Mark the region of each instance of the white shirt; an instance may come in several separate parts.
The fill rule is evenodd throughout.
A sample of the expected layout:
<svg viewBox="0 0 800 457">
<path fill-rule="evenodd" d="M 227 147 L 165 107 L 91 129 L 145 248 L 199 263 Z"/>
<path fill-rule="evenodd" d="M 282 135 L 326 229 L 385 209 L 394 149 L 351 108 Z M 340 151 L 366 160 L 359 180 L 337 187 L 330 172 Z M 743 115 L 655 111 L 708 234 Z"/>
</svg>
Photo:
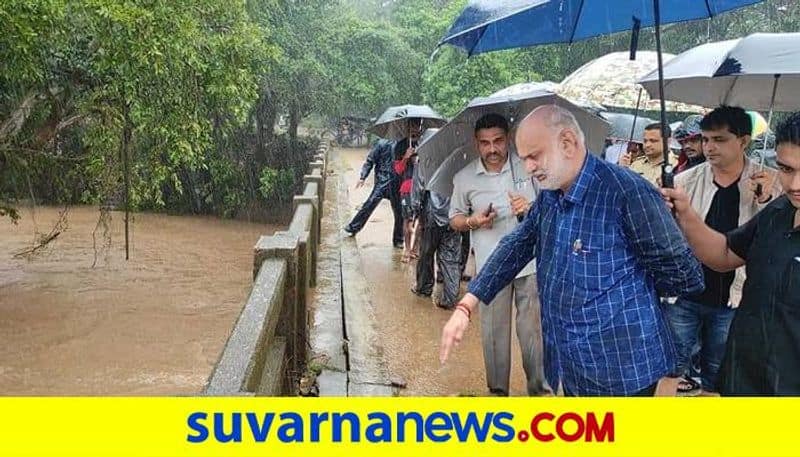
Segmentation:
<svg viewBox="0 0 800 457">
<path fill-rule="evenodd" d="M 456 174 L 453 180 L 454 187 L 449 214 L 450 220 L 457 215 L 468 217 L 474 213 L 485 212 L 491 202 L 497 215 L 491 228 L 482 228 L 471 231 L 471 245 L 475 252 L 477 272 L 479 272 L 501 239 L 516 228 L 519 223 L 510 206 L 508 192 L 520 194 L 533 203 L 538 193 L 538 187 L 526 173 L 520 160 L 514 153 L 510 153 L 507 161 L 499 173 L 488 172 L 479 157 Z M 534 261 L 531 261 L 516 277 L 520 278 L 535 273 Z"/>
</svg>

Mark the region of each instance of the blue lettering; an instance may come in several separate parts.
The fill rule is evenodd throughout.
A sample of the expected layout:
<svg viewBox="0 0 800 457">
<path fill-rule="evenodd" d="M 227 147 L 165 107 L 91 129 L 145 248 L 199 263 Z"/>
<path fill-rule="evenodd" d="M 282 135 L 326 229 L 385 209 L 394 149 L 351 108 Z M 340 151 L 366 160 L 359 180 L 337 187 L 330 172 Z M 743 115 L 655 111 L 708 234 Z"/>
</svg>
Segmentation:
<svg viewBox="0 0 800 457">
<path fill-rule="evenodd" d="M 329 420 L 329 416 L 327 412 L 319 414 L 320 413 L 311 413 L 311 442 L 320 442 L 320 434 L 321 424 Z"/>
<path fill-rule="evenodd" d="M 376 420 L 378 421 L 369 424 L 365 432 L 365 437 L 367 441 L 371 443 L 384 442 L 391 442 L 392 438 L 392 427 L 391 420 L 387 414 L 383 413 L 371 413 L 367 416 L 369 420 Z"/>
<path fill-rule="evenodd" d="M 280 415 L 280 419 L 283 421 L 288 421 L 288 423 L 282 423 L 278 430 L 278 437 L 280 441 L 285 443 L 294 442 L 303 442 L 303 419 L 298 413 L 285 413 Z M 292 431 L 291 435 L 288 433 Z"/>
<path fill-rule="evenodd" d="M 333 442 L 342 442 L 342 430 L 343 422 L 346 420 L 350 422 L 351 437 L 350 442 L 356 443 L 360 441 L 360 424 L 359 417 L 353 413 L 333 413 L 332 419 L 333 425 Z"/>
<path fill-rule="evenodd" d="M 187 420 L 187 424 L 190 429 L 197 432 L 197 435 L 187 434 L 187 441 L 193 443 L 200 443 L 204 441 L 208 438 L 209 434 L 208 430 L 205 425 L 200 423 L 207 418 L 207 414 L 202 412 L 195 412 L 190 415 Z"/>
<path fill-rule="evenodd" d="M 492 439 L 497 442 L 511 442 L 515 437 L 515 430 L 511 423 L 513 420 L 513 414 L 506 412 L 498 412 L 493 418 L 492 423 L 495 429 L 506 432 L 505 436 L 496 432 L 492 435 Z M 503 420 L 509 421 L 506 424 Z"/>
<path fill-rule="evenodd" d="M 247 420 L 255 442 L 263 442 L 267 439 L 275 414 L 273 413 L 265 413 L 264 416 L 263 424 L 259 425 L 258 418 L 255 413 L 249 412 L 246 414 Z"/>
<path fill-rule="evenodd" d="M 214 431 L 216 440 L 221 443 L 225 443 L 233 441 L 236 442 L 241 442 L 241 413 L 232 413 L 231 420 L 232 418 L 232 430 L 230 434 L 226 434 L 224 428 L 225 422 L 223 413 L 214 413 Z"/>
<path fill-rule="evenodd" d="M 422 417 L 419 413 L 412 412 L 410 413 L 398 413 L 397 418 L 397 423 L 398 435 L 397 439 L 399 443 L 405 442 L 405 425 L 408 420 L 411 419 L 416 423 L 416 441 L 421 443 L 424 439 L 424 423 Z"/>
<path fill-rule="evenodd" d="M 459 441 L 465 443 L 468 439 L 470 434 L 474 434 L 477 441 L 482 443 L 485 442 L 491 423 L 492 423 L 493 413 L 487 413 L 484 417 L 483 422 L 479 423 L 476 413 L 471 412 L 466 416 L 466 420 L 462 425 L 461 416 L 457 414 L 453 416 L 454 422 L 454 428 Z"/>
<path fill-rule="evenodd" d="M 451 416 L 442 412 L 434 412 L 427 416 L 425 427 L 425 431 L 428 439 L 434 442 L 446 442 L 450 440 L 453 427 Z M 441 435 L 436 434 L 437 431 L 449 432 Z M 443 423 L 437 424 L 436 422 L 438 420 Z M 451 413 L 457 416 L 459 413 Z"/>
</svg>

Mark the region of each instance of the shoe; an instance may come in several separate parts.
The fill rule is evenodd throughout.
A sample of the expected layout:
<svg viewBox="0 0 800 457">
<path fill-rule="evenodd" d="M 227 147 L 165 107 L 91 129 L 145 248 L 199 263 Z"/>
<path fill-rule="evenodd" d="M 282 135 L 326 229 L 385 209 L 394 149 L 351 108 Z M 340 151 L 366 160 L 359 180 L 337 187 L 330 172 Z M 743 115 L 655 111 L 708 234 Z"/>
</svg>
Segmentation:
<svg viewBox="0 0 800 457">
<path fill-rule="evenodd" d="M 344 236 L 349 237 L 353 237 L 357 234 L 355 233 L 350 231 L 346 228 L 345 227 L 342 231 Z"/>
<path fill-rule="evenodd" d="M 424 297 L 428 298 L 432 296 L 431 295 L 430 293 L 423 293 L 418 290 L 416 286 L 412 286 L 410 289 L 410 290 L 413 294 L 418 296 L 420 297 Z"/>
<path fill-rule="evenodd" d="M 404 243 L 402 242 L 398 243 L 396 241 L 393 245 L 395 249 L 404 249 Z"/>
</svg>

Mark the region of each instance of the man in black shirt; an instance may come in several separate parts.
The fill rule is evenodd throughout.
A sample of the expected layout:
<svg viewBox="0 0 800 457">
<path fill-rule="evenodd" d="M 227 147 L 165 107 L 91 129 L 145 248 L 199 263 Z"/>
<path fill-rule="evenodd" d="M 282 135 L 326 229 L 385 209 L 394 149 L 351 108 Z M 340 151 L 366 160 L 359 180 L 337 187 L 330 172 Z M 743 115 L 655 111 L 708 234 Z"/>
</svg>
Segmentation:
<svg viewBox="0 0 800 457">
<path fill-rule="evenodd" d="M 725 235 L 710 228 L 692 208 L 688 195 L 679 188 L 661 190 L 669 204 L 675 209 L 677 219 L 695 253 L 704 264 L 719 272 L 731 271 L 744 265 L 747 273 L 741 303 L 731 325 L 723 362 L 719 375 L 718 385 L 722 395 L 800 395 L 800 113 L 794 113 L 776 129 L 778 179 L 786 194 L 775 197 L 770 204 L 745 224 Z M 763 184 L 763 176 L 755 179 Z"/>
<path fill-rule="evenodd" d="M 699 122 L 707 161 L 677 175 L 675 181 L 688 195 L 693 208 L 711 229 L 725 233 L 750 220 L 780 190 L 775 186 L 774 171 L 769 170 L 763 173 L 769 181 L 762 194 L 756 196 L 753 175 L 760 176 L 758 165 L 746 158 L 745 151 L 750 141 L 751 123 L 749 115 L 741 108 L 724 106 L 715 109 Z M 678 394 L 699 393 L 699 388 L 687 373 L 693 351 L 699 346 L 698 354 L 702 389 L 708 392 L 717 392 L 716 379 L 723 356 L 728 333 L 744 280 L 744 271 L 737 273 L 733 271 L 719 273 L 704 263 L 705 290 L 701 293 L 680 297 L 665 310 L 672 326 L 678 352 L 678 374 L 683 377 L 678 386 Z"/>
</svg>

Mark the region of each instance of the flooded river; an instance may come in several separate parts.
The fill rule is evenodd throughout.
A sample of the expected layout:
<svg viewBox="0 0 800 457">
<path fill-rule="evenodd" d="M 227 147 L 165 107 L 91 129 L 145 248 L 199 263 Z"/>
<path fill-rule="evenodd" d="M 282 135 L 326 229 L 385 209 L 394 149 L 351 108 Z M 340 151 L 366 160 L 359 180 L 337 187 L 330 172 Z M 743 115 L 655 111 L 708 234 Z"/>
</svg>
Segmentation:
<svg viewBox="0 0 800 457">
<path fill-rule="evenodd" d="M 103 250 L 103 228 L 97 230 L 97 257 L 92 237 L 100 212 L 94 207 L 70 207 L 65 230 L 42 252 L 29 259 L 14 258 L 14 254 L 31 247 L 35 230 L 48 234 L 59 217 L 60 208 L 38 207 L 34 213 L 23 208 L 18 226 L 0 217 L 0 395 L 180 395 L 200 392 L 249 293 L 252 277 L 253 247 L 260 235 L 273 233 L 277 227 L 214 218 L 137 214 L 133 223 L 131 261 L 124 261 L 123 215 L 114 211 L 110 225 L 110 249 Z"/>
</svg>

